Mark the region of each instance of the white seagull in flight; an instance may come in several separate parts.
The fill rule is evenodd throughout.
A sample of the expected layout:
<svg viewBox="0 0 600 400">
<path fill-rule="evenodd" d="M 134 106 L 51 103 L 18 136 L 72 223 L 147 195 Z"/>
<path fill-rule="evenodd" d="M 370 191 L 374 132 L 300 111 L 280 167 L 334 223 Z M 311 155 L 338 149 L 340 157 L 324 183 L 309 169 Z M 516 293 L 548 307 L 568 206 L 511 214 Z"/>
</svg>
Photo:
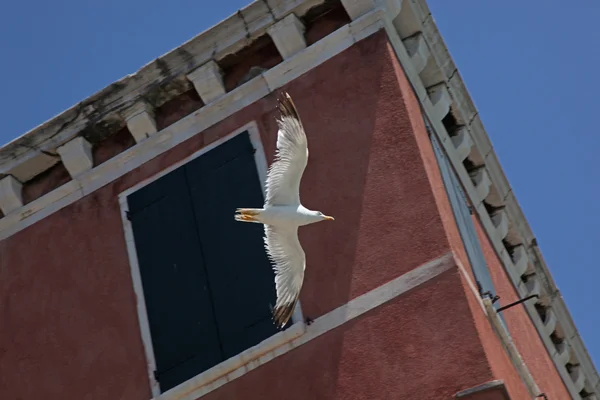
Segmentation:
<svg viewBox="0 0 600 400">
<path fill-rule="evenodd" d="M 280 330 L 288 322 L 295 308 L 303 282 L 305 266 L 305 254 L 298 239 L 298 227 L 325 220 L 334 220 L 334 218 L 306 208 L 300 203 L 299 192 L 300 182 L 308 160 L 307 138 L 296 108 L 289 94 L 283 92 L 283 99 L 279 99 L 278 106 L 281 116 L 278 120 L 277 149 L 275 159 L 268 171 L 266 183 L 266 198 L 263 208 L 237 208 L 235 218 L 238 221 L 260 223 L 264 224 L 265 235 L 264 240 L 267 253 L 274 265 L 277 300 L 273 312 L 273 320 Z"/>
</svg>

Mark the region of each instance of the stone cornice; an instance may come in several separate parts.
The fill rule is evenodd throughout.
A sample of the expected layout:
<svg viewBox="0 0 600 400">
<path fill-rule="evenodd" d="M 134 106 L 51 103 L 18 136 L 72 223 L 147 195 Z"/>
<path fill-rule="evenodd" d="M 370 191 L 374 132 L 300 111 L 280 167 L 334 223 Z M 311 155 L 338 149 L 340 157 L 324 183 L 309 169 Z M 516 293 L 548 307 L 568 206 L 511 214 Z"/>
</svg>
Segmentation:
<svg viewBox="0 0 600 400">
<path fill-rule="evenodd" d="M 520 296 L 538 294 L 541 300 L 535 308 L 533 302 L 525 303 L 525 307 L 573 398 L 582 398 L 580 393 L 587 394 L 585 399 L 595 399 L 600 390 L 600 380 L 596 369 L 579 335 L 562 297 L 553 280 L 539 249 L 533 233 L 518 203 L 498 160 L 475 106 L 440 34 L 425 0 L 404 0 L 401 12 L 388 26 L 388 32 L 402 40 L 404 48 L 395 47 L 405 69 L 428 115 L 433 129 L 442 142 L 496 251 Z M 439 120 L 439 95 L 441 88 L 447 89 L 451 101 L 450 109 L 454 122 L 453 126 L 447 126 Z"/>
<path fill-rule="evenodd" d="M 212 60 L 219 60 L 246 47 L 256 39 L 266 34 L 269 27 L 293 13 L 298 17 L 304 15 L 308 10 L 325 2 L 325 0 L 257 0 L 175 49 L 147 64 L 138 71 L 119 80 L 39 126 L 6 144 L 0 148 L 0 174 L 14 174 L 23 181 L 29 179 L 55 164 L 55 149 L 69 141 L 91 126 L 102 125 L 107 129 L 113 130 L 126 124 L 122 114 L 141 99 L 149 101 L 155 108 L 192 87 L 186 75 L 196 68 Z M 25 163 L 29 173 L 21 172 Z"/>
</svg>

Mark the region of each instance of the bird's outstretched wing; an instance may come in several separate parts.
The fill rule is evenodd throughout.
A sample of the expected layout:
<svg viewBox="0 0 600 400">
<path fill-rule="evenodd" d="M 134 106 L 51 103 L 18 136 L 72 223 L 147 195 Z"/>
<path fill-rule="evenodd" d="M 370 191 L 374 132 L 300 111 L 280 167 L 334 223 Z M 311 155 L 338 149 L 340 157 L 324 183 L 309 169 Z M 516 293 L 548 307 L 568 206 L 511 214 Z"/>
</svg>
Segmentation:
<svg viewBox="0 0 600 400">
<path fill-rule="evenodd" d="M 276 304 L 273 310 L 273 319 L 278 328 L 282 328 L 289 320 L 295 308 L 303 282 L 305 266 L 305 255 L 298 238 L 297 227 L 288 227 L 265 225 L 265 247 L 270 259 L 274 264 L 276 289 L 277 297 Z"/>
<path fill-rule="evenodd" d="M 273 206 L 282 205 L 300 205 L 299 192 L 300 182 L 308 160 L 307 138 L 298 113 L 294 104 L 289 94 L 283 93 L 278 105 L 281 115 L 277 121 L 278 125 L 277 149 L 275 160 L 269 168 L 266 184 L 266 197 L 265 204 Z"/>
</svg>

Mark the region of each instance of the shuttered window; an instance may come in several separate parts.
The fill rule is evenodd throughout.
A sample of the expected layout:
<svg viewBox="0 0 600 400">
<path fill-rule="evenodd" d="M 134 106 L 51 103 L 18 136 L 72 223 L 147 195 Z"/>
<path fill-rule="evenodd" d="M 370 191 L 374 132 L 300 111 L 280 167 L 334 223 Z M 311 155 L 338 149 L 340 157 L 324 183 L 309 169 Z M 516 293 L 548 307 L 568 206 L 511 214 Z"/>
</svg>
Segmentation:
<svg viewBox="0 0 600 400">
<path fill-rule="evenodd" d="M 237 223 L 233 218 L 236 207 L 262 207 L 263 195 L 254 157 L 254 149 L 246 131 L 128 196 L 129 216 L 132 226 L 157 368 L 155 375 L 163 392 L 179 384 L 258 343 L 277 332 L 271 318 L 271 308 L 275 303 L 274 273 L 264 250 L 262 225 Z"/>
<path fill-rule="evenodd" d="M 435 135 L 429 131 L 429 134 L 442 177 L 442 178 L 461 237 L 474 275 L 481 295 L 493 298 L 496 293 L 490 273 L 482 250 L 472 217 L 468 201 L 460 182 Z M 499 302 L 494 302 L 495 307 L 499 308 Z"/>
</svg>

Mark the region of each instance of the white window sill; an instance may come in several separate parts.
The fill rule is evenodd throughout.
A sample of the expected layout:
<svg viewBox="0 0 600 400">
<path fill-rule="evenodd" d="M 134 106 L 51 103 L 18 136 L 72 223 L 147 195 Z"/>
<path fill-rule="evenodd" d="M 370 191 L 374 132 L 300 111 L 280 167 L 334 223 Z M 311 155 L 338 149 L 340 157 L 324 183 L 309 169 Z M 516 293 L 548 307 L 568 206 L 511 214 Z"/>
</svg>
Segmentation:
<svg viewBox="0 0 600 400">
<path fill-rule="evenodd" d="M 280 352 L 284 353 L 290 350 L 287 345 L 295 339 L 303 335 L 306 331 L 306 326 L 303 321 L 299 321 L 284 331 L 278 333 L 266 339 L 258 344 L 186 381 L 171 389 L 157 396 L 153 397 L 153 400 L 194 400 L 210 392 L 220 386 L 241 376 L 278 356 Z"/>
<path fill-rule="evenodd" d="M 281 355 L 294 349 L 389 301 L 459 265 L 451 251 L 436 259 L 428 262 L 374 289 L 355 298 L 333 310 L 315 319 L 308 329 L 303 320 L 294 318 L 297 322 L 285 331 L 278 333 L 258 344 L 160 395 L 156 395 L 152 400 L 195 400 Z M 297 306 L 296 311 L 301 316 L 301 312 Z"/>
</svg>

